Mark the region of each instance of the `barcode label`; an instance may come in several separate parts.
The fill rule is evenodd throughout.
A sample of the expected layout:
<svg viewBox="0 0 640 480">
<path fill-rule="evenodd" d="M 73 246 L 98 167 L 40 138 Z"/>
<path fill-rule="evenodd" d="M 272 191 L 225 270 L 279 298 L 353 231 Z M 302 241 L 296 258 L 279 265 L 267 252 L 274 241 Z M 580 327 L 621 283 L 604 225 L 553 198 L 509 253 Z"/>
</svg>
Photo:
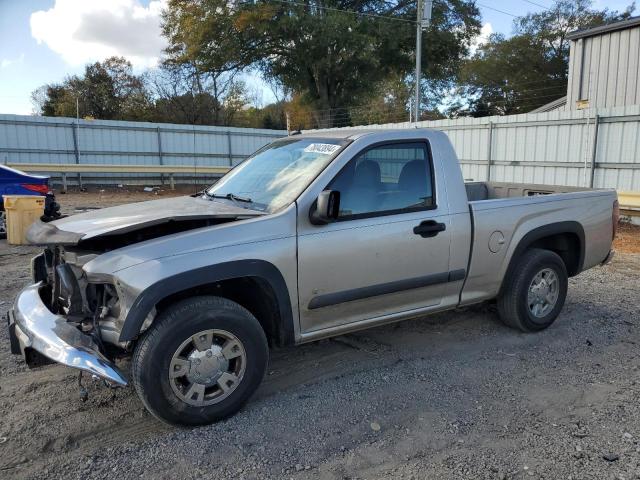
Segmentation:
<svg viewBox="0 0 640 480">
<path fill-rule="evenodd" d="M 318 153 L 322 154 L 331 155 L 340 148 L 340 145 L 320 143 L 313 143 L 309 145 L 304 149 L 305 152 L 314 153 Z"/>
</svg>

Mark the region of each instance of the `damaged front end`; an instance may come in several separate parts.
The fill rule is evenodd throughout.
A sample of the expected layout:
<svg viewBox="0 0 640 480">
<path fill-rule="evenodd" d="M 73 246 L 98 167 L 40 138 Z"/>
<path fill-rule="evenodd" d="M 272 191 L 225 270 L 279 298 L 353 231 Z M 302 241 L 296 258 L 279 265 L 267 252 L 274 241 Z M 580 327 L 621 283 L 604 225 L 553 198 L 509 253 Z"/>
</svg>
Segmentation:
<svg viewBox="0 0 640 480">
<path fill-rule="evenodd" d="M 114 284 L 102 279 L 90 282 L 82 267 L 87 263 L 97 257 L 98 253 L 80 250 L 73 247 L 54 246 L 46 248 L 44 252 L 32 259 L 32 275 L 35 282 L 42 282 L 41 295 L 51 312 L 63 315 L 69 323 L 74 325 L 82 332 L 91 336 L 103 352 L 111 354 L 116 352 L 107 351 L 107 345 L 119 349 L 127 349 L 128 345 L 118 343 L 119 332 L 115 327 L 116 320 L 121 317 L 120 299 Z"/>
<path fill-rule="evenodd" d="M 107 347 L 102 331 L 108 327 L 105 321 L 109 315 L 118 314 L 118 302 L 114 287 L 107 284 L 88 284 L 81 265 L 94 258 L 96 254 L 68 251 L 59 246 L 48 248 L 32 260 L 32 275 L 36 283 L 26 288 L 19 294 L 9 315 L 9 324 L 12 352 L 23 356 L 29 366 L 34 367 L 52 361 L 90 373 L 116 385 L 127 386 L 126 378 L 112 360 L 118 355 L 119 346 Z"/>
<path fill-rule="evenodd" d="M 126 377 L 115 367 L 115 359 L 131 354 L 133 343 L 120 341 L 120 334 L 132 303 L 140 293 L 116 278 L 114 272 L 139 260 L 131 256 L 131 249 L 148 241 L 146 249 L 147 256 L 161 255 L 163 239 L 178 234 L 260 216 L 263 212 L 238 207 L 231 202 L 216 202 L 202 198 L 178 197 L 100 209 L 63 218 L 50 223 L 36 222 L 28 229 L 27 238 L 31 244 L 44 246 L 44 252 L 32 259 L 32 274 L 35 284 L 25 289 L 19 294 L 9 315 L 9 327 L 13 353 L 22 354 L 31 367 L 50 360 L 88 372 L 118 385 L 127 385 Z M 109 269 L 96 268 L 96 262 L 108 257 Z M 156 314 L 153 308 L 143 326 L 142 331 L 149 326 Z M 173 246 L 165 255 L 175 252 Z"/>
</svg>

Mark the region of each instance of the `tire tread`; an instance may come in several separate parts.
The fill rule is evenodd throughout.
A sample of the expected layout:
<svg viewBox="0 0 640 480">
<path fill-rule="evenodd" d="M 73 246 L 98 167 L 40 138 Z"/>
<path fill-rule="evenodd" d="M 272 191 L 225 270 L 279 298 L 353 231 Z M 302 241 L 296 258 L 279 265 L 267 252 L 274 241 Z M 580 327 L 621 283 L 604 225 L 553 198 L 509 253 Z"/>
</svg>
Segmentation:
<svg viewBox="0 0 640 480">
<path fill-rule="evenodd" d="M 562 266 L 562 273 L 566 282 L 567 275 L 565 266 L 560 256 L 549 250 L 533 248 L 524 252 L 507 279 L 505 279 L 504 291 L 498 296 L 497 303 L 499 315 L 503 323 L 510 327 L 526 332 L 537 331 L 547 327 L 545 326 L 537 327 L 533 328 L 526 324 L 519 312 L 519 303 L 522 299 L 519 293 L 524 288 L 524 283 L 530 281 L 527 274 L 531 267 L 537 263 L 553 262 Z M 560 301 L 564 302 L 564 298 L 557 300 Z"/>
<path fill-rule="evenodd" d="M 143 371 L 152 346 L 158 343 L 166 330 L 171 328 L 177 321 L 206 309 L 210 311 L 223 309 L 233 311 L 240 315 L 256 329 L 261 333 L 265 356 L 268 357 L 268 349 L 266 336 L 257 319 L 246 309 L 240 305 L 224 297 L 210 296 L 196 296 L 181 300 L 161 312 L 152 324 L 142 335 L 135 347 L 131 361 L 132 383 L 141 400 L 148 411 L 159 420 L 173 425 L 177 422 L 168 420 L 164 415 L 155 408 L 149 400 L 146 390 L 143 384 Z M 216 420 L 220 419 L 235 413 L 236 408 Z M 190 424 L 201 424 L 201 422 L 184 422 Z"/>
</svg>

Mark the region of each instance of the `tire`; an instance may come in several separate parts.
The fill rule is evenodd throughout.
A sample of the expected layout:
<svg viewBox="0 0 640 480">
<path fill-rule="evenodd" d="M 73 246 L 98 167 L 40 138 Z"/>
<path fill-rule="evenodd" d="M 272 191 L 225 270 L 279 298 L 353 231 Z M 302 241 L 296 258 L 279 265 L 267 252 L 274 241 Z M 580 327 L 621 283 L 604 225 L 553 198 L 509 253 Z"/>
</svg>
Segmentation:
<svg viewBox="0 0 640 480">
<path fill-rule="evenodd" d="M 525 252 L 517 262 L 505 282 L 502 292 L 498 298 L 498 309 L 501 320 L 507 325 L 525 332 L 533 332 L 542 330 L 550 326 L 558 316 L 564 304 L 567 292 L 568 278 L 566 267 L 560 256 L 553 252 L 541 249 L 530 249 Z M 557 291 L 553 286 L 554 275 L 557 282 Z"/>
<path fill-rule="evenodd" d="M 136 346 L 132 361 L 132 377 L 134 386 L 145 407 L 157 418 L 167 423 L 191 426 L 209 424 L 227 417 L 238 411 L 260 385 L 267 366 L 268 348 L 266 336 L 259 322 L 248 310 L 228 299 L 214 296 L 191 297 L 175 303 L 161 313 Z"/>
</svg>

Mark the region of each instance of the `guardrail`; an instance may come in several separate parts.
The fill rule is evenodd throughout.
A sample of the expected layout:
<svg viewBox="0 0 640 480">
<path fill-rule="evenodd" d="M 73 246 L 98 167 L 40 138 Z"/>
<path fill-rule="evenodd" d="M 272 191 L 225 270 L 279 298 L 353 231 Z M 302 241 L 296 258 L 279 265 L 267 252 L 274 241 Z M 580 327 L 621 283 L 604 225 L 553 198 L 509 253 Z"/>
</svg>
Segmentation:
<svg viewBox="0 0 640 480">
<path fill-rule="evenodd" d="M 169 176 L 170 188 L 175 190 L 175 185 L 174 174 L 195 174 L 223 175 L 229 171 L 231 167 L 215 166 L 168 165 L 117 165 L 95 164 L 62 164 L 28 163 L 15 163 L 13 164 L 8 164 L 9 167 L 28 172 L 47 173 L 53 173 L 60 174 L 62 178 L 63 191 L 67 191 L 67 174 L 96 173 L 150 173 L 165 174 Z"/>
<path fill-rule="evenodd" d="M 640 216 L 640 192 L 626 192 L 622 191 L 618 193 L 618 199 L 620 206 L 620 210 L 623 215 L 634 216 Z"/>
<path fill-rule="evenodd" d="M 8 164 L 12 168 L 29 172 L 46 173 L 56 173 L 62 175 L 63 191 L 67 191 L 67 174 L 96 173 L 150 173 L 165 174 L 169 176 L 170 188 L 175 190 L 174 174 L 205 174 L 222 176 L 228 172 L 231 167 L 215 166 L 166 165 L 113 165 L 91 164 L 52 164 L 30 163 Z M 630 216 L 640 216 L 640 192 L 619 191 L 618 196 L 621 213 Z"/>
</svg>

